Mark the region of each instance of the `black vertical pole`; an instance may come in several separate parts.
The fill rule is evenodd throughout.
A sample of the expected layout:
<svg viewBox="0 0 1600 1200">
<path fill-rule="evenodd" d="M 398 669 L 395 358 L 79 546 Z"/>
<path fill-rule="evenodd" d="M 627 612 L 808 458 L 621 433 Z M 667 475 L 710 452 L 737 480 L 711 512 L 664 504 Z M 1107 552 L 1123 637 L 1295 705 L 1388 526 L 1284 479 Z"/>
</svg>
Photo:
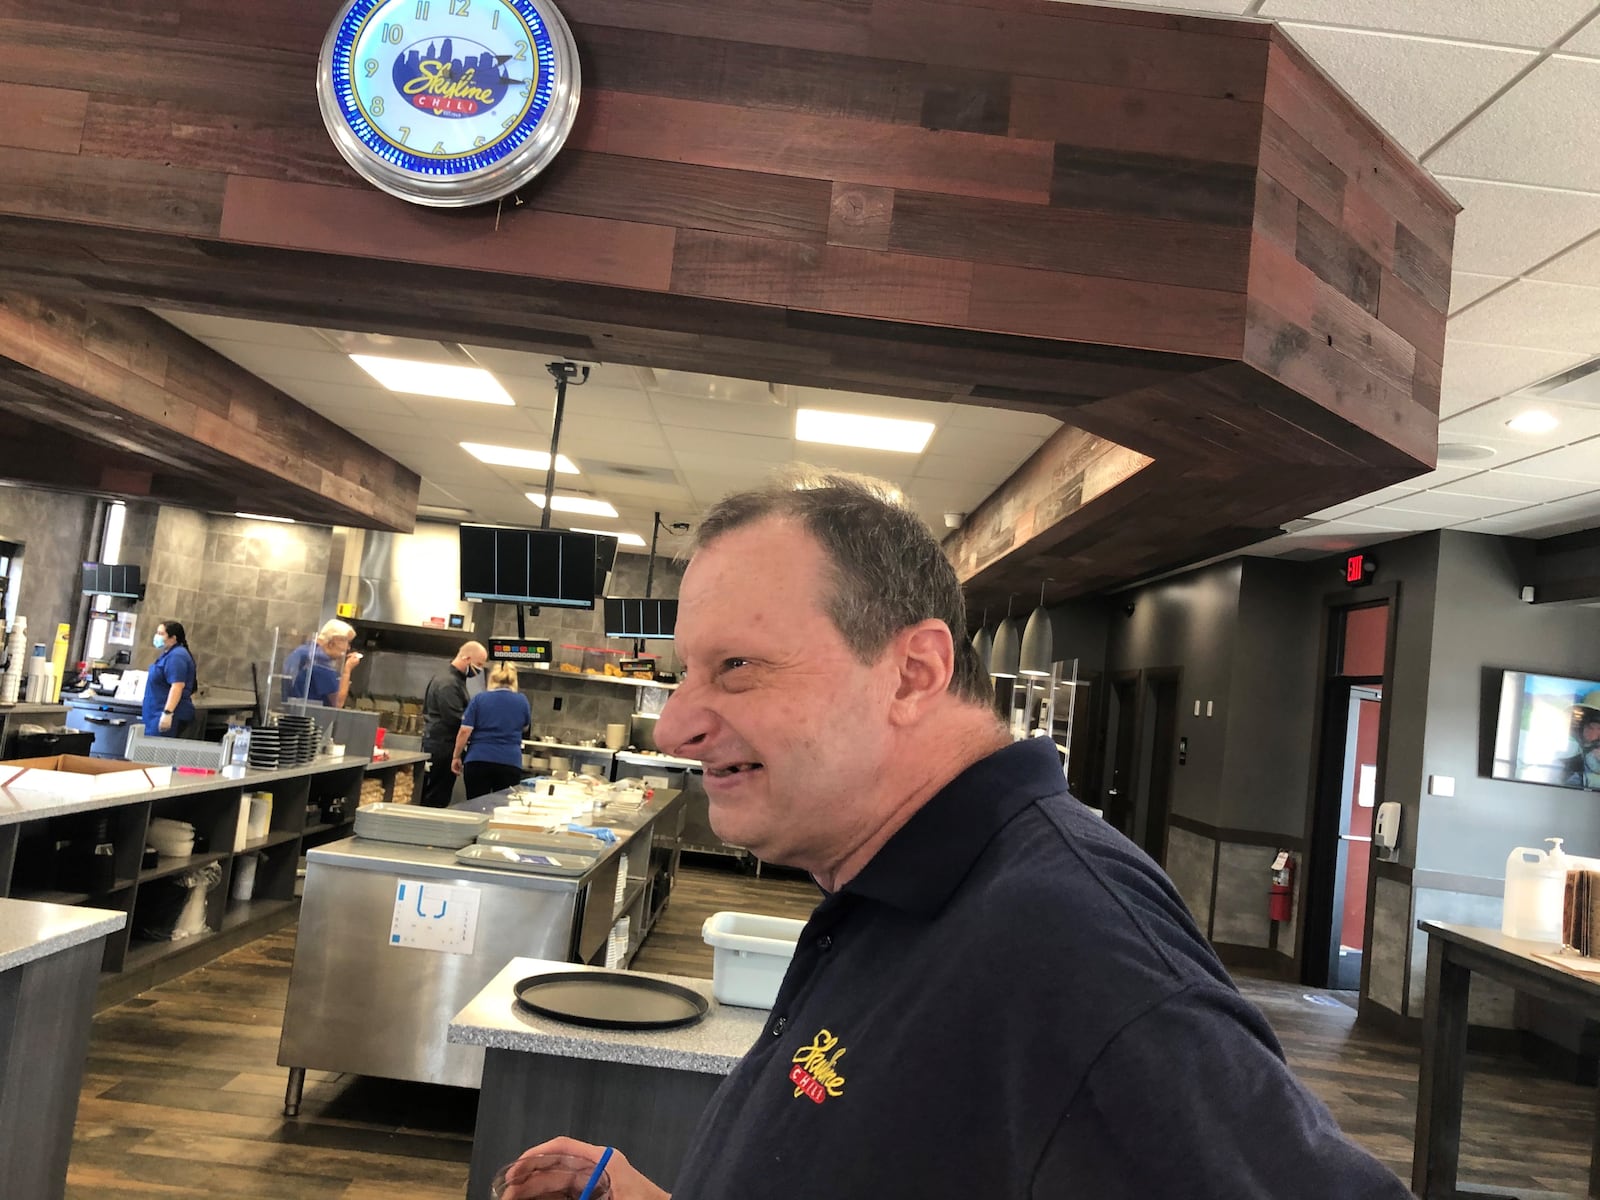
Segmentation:
<svg viewBox="0 0 1600 1200">
<path fill-rule="evenodd" d="M 560 434 L 564 413 L 564 407 L 567 384 L 566 363 L 549 363 L 547 369 L 555 379 L 556 397 L 546 479 L 544 489 L 544 502 L 540 528 L 549 529 L 553 502 L 553 493 Z"/>
</svg>

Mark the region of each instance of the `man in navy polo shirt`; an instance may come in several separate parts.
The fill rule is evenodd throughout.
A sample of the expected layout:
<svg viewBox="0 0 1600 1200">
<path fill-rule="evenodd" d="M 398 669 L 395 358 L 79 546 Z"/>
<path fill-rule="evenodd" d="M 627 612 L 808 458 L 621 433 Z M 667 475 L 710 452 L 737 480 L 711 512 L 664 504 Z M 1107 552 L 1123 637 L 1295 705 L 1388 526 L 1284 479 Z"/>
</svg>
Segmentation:
<svg viewBox="0 0 1600 1200">
<path fill-rule="evenodd" d="M 991 710 L 988 678 L 967 640 L 960 584 L 923 522 L 870 481 L 827 474 L 727 498 L 706 517 L 680 590 L 676 646 L 686 672 L 657 725 L 663 751 L 702 760 L 714 830 L 765 860 L 807 868 L 826 894 L 808 922 L 763 1034 L 712 1099 L 676 1180 L 677 1200 L 1137 1198 L 1143 1200 L 1396 1200 L 1410 1195 L 1395 1176 L 1341 1134 L 1327 1111 L 1290 1073 L 1265 1018 L 1239 996 L 1167 879 L 1143 853 L 1067 794 L 1055 747 L 1045 738 L 1014 744 Z M 614 1200 L 658 1200 L 666 1194 L 616 1153 L 608 1165 Z M 534 1149 L 597 1161 L 602 1149 L 561 1137 Z M 539 1194 L 532 1163 L 512 1172 L 508 1200 Z"/>
</svg>

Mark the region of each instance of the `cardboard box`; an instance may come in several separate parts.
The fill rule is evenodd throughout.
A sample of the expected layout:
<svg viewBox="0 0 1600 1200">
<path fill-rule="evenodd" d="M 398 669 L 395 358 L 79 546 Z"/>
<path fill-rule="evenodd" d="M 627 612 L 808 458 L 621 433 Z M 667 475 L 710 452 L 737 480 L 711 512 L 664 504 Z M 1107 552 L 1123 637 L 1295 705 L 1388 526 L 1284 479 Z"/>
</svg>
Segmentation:
<svg viewBox="0 0 1600 1200">
<path fill-rule="evenodd" d="M 80 799 L 145 791 L 170 786 L 173 769 L 169 766 L 135 763 L 76 755 L 56 755 L 43 757 L 0 761 L 0 788 L 16 792 L 47 793 L 65 799 Z"/>
</svg>

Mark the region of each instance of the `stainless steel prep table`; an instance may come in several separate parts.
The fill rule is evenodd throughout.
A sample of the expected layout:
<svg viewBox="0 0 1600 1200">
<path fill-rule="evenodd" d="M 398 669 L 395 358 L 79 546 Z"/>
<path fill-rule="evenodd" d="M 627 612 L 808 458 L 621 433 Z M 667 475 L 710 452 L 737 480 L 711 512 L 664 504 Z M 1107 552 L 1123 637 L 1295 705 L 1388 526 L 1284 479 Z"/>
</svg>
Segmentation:
<svg viewBox="0 0 1600 1200">
<path fill-rule="evenodd" d="M 484 1062 L 481 1048 L 446 1043 L 448 1021 L 512 958 L 519 956 L 583 962 L 604 954 L 609 933 L 620 915 L 637 911 L 636 940 L 646 931 L 651 890 L 651 842 L 656 822 L 677 812 L 681 794 L 664 788 L 638 813 L 615 812 L 587 823 L 609 825 L 622 837 L 581 877 L 547 876 L 462 864 L 450 850 L 352 838 L 309 851 L 296 948 L 277 1063 L 290 1069 L 285 1101 L 285 1115 L 297 1114 L 306 1068 L 477 1088 Z M 390 944 L 401 884 L 411 881 L 472 889 L 476 895 L 476 931 L 464 952 Z M 617 881 L 622 868 L 629 872 L 619 903 Z M 489 808 L 504 796 L 493 794 L 477 802 Z"/>
</svg>

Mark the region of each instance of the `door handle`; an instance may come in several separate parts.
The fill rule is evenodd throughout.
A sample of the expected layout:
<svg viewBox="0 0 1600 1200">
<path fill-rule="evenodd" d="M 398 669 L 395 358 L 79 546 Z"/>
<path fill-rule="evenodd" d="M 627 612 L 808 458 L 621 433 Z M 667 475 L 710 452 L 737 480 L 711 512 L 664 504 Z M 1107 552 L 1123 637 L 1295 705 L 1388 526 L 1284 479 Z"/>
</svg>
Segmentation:
<svg viewBox="0 0 1600 1200">
<path fill-rule="evenodd" d="M 1345 841 L 1367 843 L 1371 843 L 1373 839 L 1369 836 L 1345 834 L 1340 834 L 1340 840 Z"/>
<path fill-rule="evenodd" d="M 103 725 L 119 726 L 127 724 L 125 720 L 92 716 L 85 715 L 83 719 L 89 723 Z"/>
</svg>

